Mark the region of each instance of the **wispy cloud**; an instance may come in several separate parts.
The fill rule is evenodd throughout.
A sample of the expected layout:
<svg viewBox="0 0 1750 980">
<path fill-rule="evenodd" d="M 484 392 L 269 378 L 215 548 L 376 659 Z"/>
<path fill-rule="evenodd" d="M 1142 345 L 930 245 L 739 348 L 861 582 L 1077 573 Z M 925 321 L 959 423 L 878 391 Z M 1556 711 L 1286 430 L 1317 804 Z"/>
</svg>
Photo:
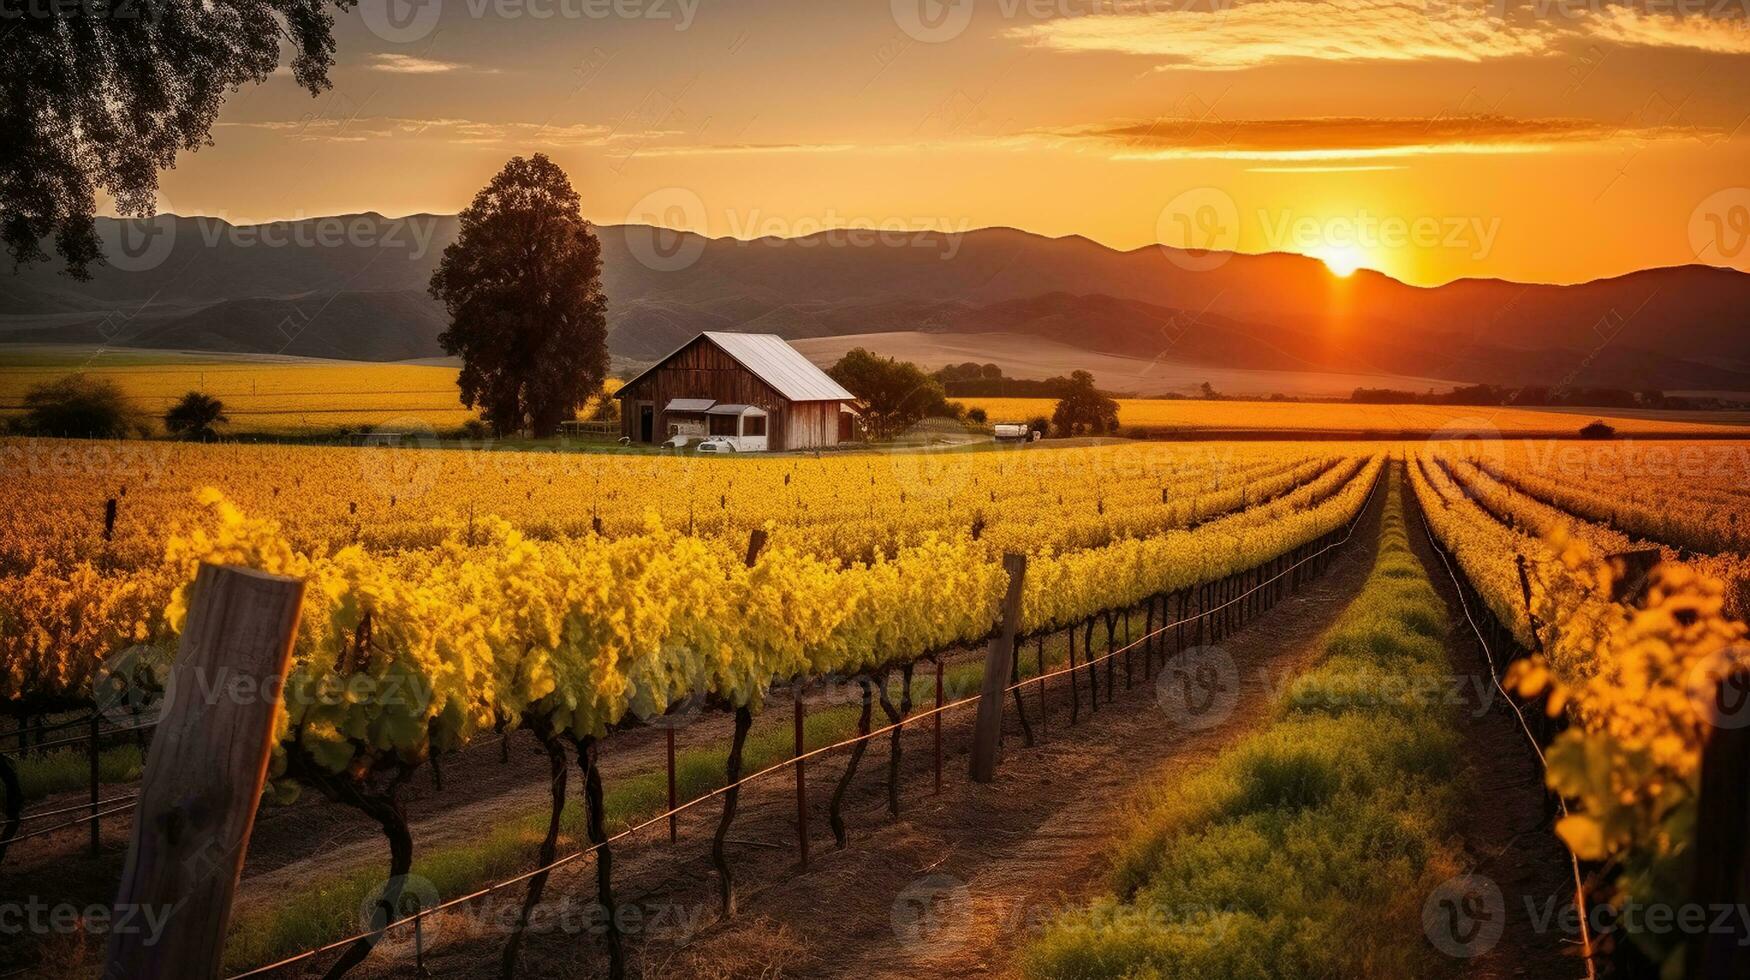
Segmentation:
<svg viewBox="0 0 1750 980">
<path fill-rule="evenodd" d="M 1204 9 L 1190 5 L 1140 12 L 1117 7 L 1118 12 L 1064 16 L 1009 29 L 1005 35 L 1032 47 L 1063 52 L 1108 52 L 1150 57 L 1159 69 L 1237 70 L 1290 62 L 1475 62 L 1558 53 L 1584 43 L 1600 42 L 1739 55 L 1750 54 L 1750 21 L 1737 3 L 1715 16 L 1699 8 L 1678 12 L 1623 3 L 1566 5 L 1548 0 L 1528 0 L 1536 10 L 1513 0 L 1238 0 Z"/>
<path fill-rule="evenodd" d="M 1627 141 L 1719 137 L 1720 133 L 1691 126 L 1630 126 L 1573 118 L 1520 118 L 1498 115 L 1431 117 L 1320 117 L 1265 120 L 1235 120 L 1171 118 L 1148 122 L 1121 122 L 1033 134 L 1042 139 L 1101 145 L 1117 160 L 1215 159 L 1240 161 L 1313 164 L 1325 161 L 1364 161 L 1434 155 L 1498 155 L 1534 153 Z"/>
<path fill-rule="evenodd" d="M 1295 60 L 1396 62 L 1434 60 L 1478 62 L 1488 59 L 1541 54 L 1550 42 L 1542 31 L 1513 29 L 1500 20 L 1489 18 L 1485 5 L 1365 0 L 1337 3 L 1308 0 L 1255 0 L 1216 10 L 1174 9 L 1157 12 L 1064 17 L 1011 29 L 1007 35 L 1035 47 L 1068 52 L 1115 52 L 1156 57 L 1161 67 L 1231 70 Z"/>
<path fill-rule="evenodd" d="M 1741 14 L 1737 17 L 1665 14 L 1641 11 L 1625 6 L 1611 6 L 1597 13 L 1589 25 L 1591 35 L 1597 39 L 1626 45 L 1687 49 L 1718 54 L 1750 55 L 1750 19 Z"/>
<path fill-rule="evenodd" d="M 497 69 L 472 67 L 462 63 L 395 53 L 378 53 L 371 56 L 368 68 L 374 71 L 399 74 L 436 74 L 463 71 L 482 74 L 497 74 Z"/>
<path fill-rule="evenodd" d="M 295 139 L 353 141 L 369 139 L 425 139 L 457 144 L 524 146 L 610 146 L 625 142 L 670 138 L 680 134 L 671 131 L 623 130 L 604 125 L 580 123 L 572 124 L 484 121 L 461 118 L 322 115 L 292 120 L 227 121 L 216 124 L 220 127 L 254 129 L 283 133 Z"/>
</svg>

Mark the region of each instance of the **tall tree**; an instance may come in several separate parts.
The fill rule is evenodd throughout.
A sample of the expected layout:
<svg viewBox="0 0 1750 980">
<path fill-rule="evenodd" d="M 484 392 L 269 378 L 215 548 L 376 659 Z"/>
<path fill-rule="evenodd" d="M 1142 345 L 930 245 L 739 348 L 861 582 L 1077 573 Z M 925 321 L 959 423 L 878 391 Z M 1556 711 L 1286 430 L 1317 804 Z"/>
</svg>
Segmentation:
<svg viewBox="0 0 1750 980">
<path fill-rule="evenodd" d="M 1118 406 L 1114 400 L 1097 389 L 1092 375 L 1083 369 L 1072 372 L 1054 412 L 1053 423 L 1061 435 L 1069 436 L 1083 433 L 1098 434 L 1118 431 Z"/>
<path fill-rule="evenodd" d="M 953 416 L 955 407 L 947 401 L 943 384 L 913 364 L 879 356 L 859 347 L 848 352 L 826 372 L 864 404 L 864 422 L 874 438 L 888 438 L 897 435 L 926 417 Z"/>
<path fill-rule="evenodd" d="M 439 339 L 447 353 L 463 357 L 459 381 L 464 404 L 480 407 L 484 418 L 501 435 L 528 427 L 538 436 L 550 436 L 600 389 L 609 364 L 606 342 L 606 301 L 600 288 L 601 253 L 599 241 L 581 214 L 579 197 L 562 170 L 541 153 L 529 158 L 513 157 L 459 216 L 459 237 L 447 247 L 429 285 L 432 295 L 444 303 L 452 322 Z"/>
<path fill-rule="evenodd" d="M 279 65 L 281 40 L 292 43 L 292 76 L 314 95 L 326 89 L 334 52 L 333 9 L 350 9 L 354 0 L 86 0 L 82 2 L 24 4 L 6 17 L 0 35 L 0 240 L 18 265 L 48 258 L 41 241 L 52 236 L 69 274 L 83 280 L 102 253 L 94 222 L 96 193 L 107 193 L 123 215 L 151 215 L 155 206 L 158 171 L 172 165 L 179 150 L 193 151 L 206 143 L 226 92 L 247 82 L 263 82 Z"/>
</svg>

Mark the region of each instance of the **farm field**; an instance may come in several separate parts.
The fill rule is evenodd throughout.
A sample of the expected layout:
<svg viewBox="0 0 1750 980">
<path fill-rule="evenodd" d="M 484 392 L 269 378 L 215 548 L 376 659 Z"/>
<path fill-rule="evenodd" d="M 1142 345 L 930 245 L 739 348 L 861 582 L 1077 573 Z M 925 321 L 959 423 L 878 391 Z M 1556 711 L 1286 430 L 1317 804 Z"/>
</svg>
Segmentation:
<svg viewBox="0 0 1750 980">
<path fill-rule="evenodd" d="M 144 412 L 157 416 L 189 391 L 200 391 L 223 401 L 230 421 L 225 431 L 236 433 L 266 432 L 292 434 L 399 423 L 442 429 L 457 427 L 477 414 L 461 406 L 456 389 L 456 367 L 421 363 L 370 363 L 146 351 L 85 351 L 63 348 L 0 348 L 0 418 L 17 412 L 29 388 L 76 371 L 115 382 Z"/>
<path fill-rule="evenodd" d="M 1559 408 L 1543 409 L 1416 405 L 1370 405 L 1338 402 L 1296 403 L 1233 400 L 1215 401 L 1179 399 L 1118 399 L 1120 426 L 1158 430 L 1166 436 L 1179 429 L 1186 432 L 1240 430 L 1292 437 L 1293 432 L 1327 432 L 1355 437 L 1392 438 L 1444 433 L 1469 437 L 1568 436 L 1593 419 L 1602 419 L 1626 436 L 1691 435 L 1729 436 L 1743 431 L 1750 417 L 1738 412 L 1677 412 Z M 984 409 L 992 421 L 1022 421 L 1051 416 L 1055 402 L 1046 398 L 961 398 L 963 404 Z"/>
<path fill-rule="evenodd" d="M 639 732 L 700 695 L 719 705 L 718 721 L 689 728 L 684 800 L 722 786 L 728 716 L 743 712 L 757 727 L 746 764 L 757 769 L 789 759 L 783 724 L 766 718 L 799 681 L 838 693 L 810 704 L 808 746 L 826 747 L 859 732 L 856 691 L 879 691 L 890 722 L 931 701 L 928 664 L 945 657 L 950 702 L 978 690 L 977 650 L 999 622 L 1007 551 L 1029 556 L 1016 625 L 1031 656 L 1014 679 L 1043 678 L 1037 694 L 1071 717 L 1077 678 L 1105 702 L 1121 695 L 1111 670 L 1168 671 L 1206 637 L 1226 636 L 1312 583 L 1300 570 L 1359 531 L 1346 531 L 1371 506 L 1384 513 L 1383 553 L 1355 604 L 1297 664 L 1295 684 L 1248 695 L 1297 719 L 1241 743 L 1239 729 L 1222 729 L 1220 776 L 1195 776 L 1193 797 L 1216 799 L 1252 766 L 1280 767 L 1291 743 L 1372 753 L 1365 806 L 1398 807 L 1379 793 L 1441 792 L 1440 774 L 1423 790 L 1392 779 L 1402 759 L 1357 734 L 1384 724 L 1432 725 L 1428 752 L 1445 737 L 1424 704 L 1392 702 L 1372 721 L 1349 698 L 1439 674 L 1433 652 L 1461 611 L 1429 612 L 1426 591 L 1401 590 L 1403 540 L 1427 527 L 1517 647 L 1542 650 L 1503 679 L 1532 697 L 1558 690 L 1583 711 L 1551 755 L 1552 778 L 1583 779 L 1560 745 L 1621 738 L 1618 717 L 1649 690 L 1626 691 L 1612 664 L 1645 616 L 1598 593 L 1610 575 L 1592 556 L 1650 547 L 1667 559 L 1676 591 L 1658 602 L 1702 601 L 1711 625 L 1641 685 L 1669 684 L 1741 632 L 1742 596 L 1722 583 L 1744 581 L 1750 441 L 1138 443 L 977 453 L 909 453 L 727 459 L 379 448 L 11 440 L 0 442 L 0 504 L 0 695 L 14 719 L 73 717 L 117 677 L 107 658 L 131 646 L 127 683 L 149 691 L 175 648 L 196 561 L 239 562 L 309 582 L 288 690 L 416 678 L 416 703 L 295 697 L 277 722 L 265 819 L 331 826 L 350 844 L 327 859 L 269 831 L 254 896 L 287 866 L 315 885 L 310 900 L 244 903 L 228 962 L 242 969 L 346 937 L 382 872 L 368 826 L 319 798 L 338 773 L 479 773 L 418 797 L 414 876 L 441 901 L 601 839 L 572 803 L 549 847 L 527 767 L 485 763 L 507 730 L 535 750 L 605 754 L 615 833 L 662 813 L 661 764 Z M 29 812 L 80 811 L 78 748 L 24 759 Z M 1015 963 L 1038 976 L 1056 976 L 1113 938 L 1069 920 L 1040 934 Z M 1632 833 L 1604 845 L 1586 835 L 1602 803 L 1582 795 L 1557 830 L 1576 853 L 1637 859 L 1653 841 Z M 1357 659 L 1346 629 L 1384 630 L 1400 614 L 1418 639 L 1383 660 Z M 1207 905 L 1165 865 L 1122 864 L 1158 898 Z M 103 753 L 102 796 L 121 792 L 140 775 L 140 756 L 121 743 Z M 18 841 L 12 860 L 32 869 L 79 837 L 79 827 Z M 1693 739 L 1682 713 L 1635 717 L 1635 739 Z M 513 829 L 483 839 L 457 835 L 460 814 L 489 806 Z M 920 747 L 907 769 L 894 741 L 887 785 L 918 793 Z M 1694 784 L 1700 759 L 1693 751 L 1660 761 L 1661 778 Z M 1167 821 L 1220 853 L 1220 821 L 1198 831 L 1171 805 Z M 1182 961 L 1145 945 L 1110 954 L 1141 968 Z M 1423 889 L 1452 865 L 1442 856 L 1394 889 Z M 640 843 L 632 874 L 660 873 L 664 858 Z M 1233 935 L 1278 929 L 1299 914 L 1286 908 Z M 1099 805 L 1119 807 L 1135 786 L 1113 782 Z M 829 782 L 812 790 L 837 813 L 843 791 Z M 1150 634 L 1172 615 L 1196 631 Z M 105 815 L 112 836 L 129 818 L 126 805 Z M 1520 600 L 1519 558 L 1527 565 L 1531 606 Z M 1682 483 L 1686 507 L 1637 503 L 1673 497 Z M 965 751 L 966 730 L 950 727 L 951 751 Z M 1402 963 L 1423 962 L 1399 936 Z M 553 950 L 534 940 L 534 963 Z"/>
</svg>

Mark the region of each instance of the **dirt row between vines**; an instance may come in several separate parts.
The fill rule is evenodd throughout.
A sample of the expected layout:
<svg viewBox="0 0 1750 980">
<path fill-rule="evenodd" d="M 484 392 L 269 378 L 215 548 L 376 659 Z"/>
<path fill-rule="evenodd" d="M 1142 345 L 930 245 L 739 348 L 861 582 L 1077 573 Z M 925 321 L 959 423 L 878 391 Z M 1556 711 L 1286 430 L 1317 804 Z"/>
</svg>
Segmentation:
<svg viewBox="0 0 1750 980">
<path fill-rule="evenodd" d="M 1005 975 L 1033 927 L 1093 896 L 1103 885 L 1105 847 L 1122 823 L 1126 805 L 1144 781 L 1194 769 L 1266 719 L 1277 687 L 1311 660 L 1315 642 L 1359 589 L 1375 554 L 1380 503 L 1378 499 L 1327 572 L 1222 642 L 1240 669 L 1240 697 L 1227 720 L 1203 731 L 1187 730 L 1159 707 L 1138 659 L 1127 691 L 1119 663 L 1116 700 L 1089 716 L 1084 682 L 1079 724 L 1070 728 L 1068 688 L 1060 680 L 1050 689 L 1048 722 L 1039 745 L 1024 748 L 1011 699 L 1006 705 L 1006 754 L 995 782 L 984 787 L 967 781 L 965 748 L 973 713 L 966 709 L 946 715 L 944 786 L 934 795 L 929 721 L 908 727 L 904 737 L 900 820 L 889 819 L 886 805 L 887 741 L 872 742 L 847 802 L 848 845 L 837 850 L 827 826 L 826 804 L 844 767 L 844 755 L 831 755 L 808 767 L 810 860 L 806 870 L 797 863 L 794 774 L 787 770 L 745 789 L 729 840 L 739 908 L 733 919 L 721 917 L 709 847 L 721 809 L 713 802 L 682 815 L 679 843 L 671 846 L 660 828 L 616 847 L 612 872 L 626 930 L 629 974 L 644 977 L 905 976 L 951 964 L 955 975 Z M 605 944 L 588 910 L 595 897 L 595 866 L 583 860 L 554 872 L 522 955 L 520 976 L 593 977 L 606 974 Z M 523 898 L 521 887 L 430 923 L 422 938 L 424 966 L 435 976 L 496 976 L 506 926 Z M 415 959 L 410 935 L 381 945 L 359 973 L 374 976 L 408 976 Z M 1039 734 L 1037 691 L 1028 690 L 1028 717 Z"/>
</svg>

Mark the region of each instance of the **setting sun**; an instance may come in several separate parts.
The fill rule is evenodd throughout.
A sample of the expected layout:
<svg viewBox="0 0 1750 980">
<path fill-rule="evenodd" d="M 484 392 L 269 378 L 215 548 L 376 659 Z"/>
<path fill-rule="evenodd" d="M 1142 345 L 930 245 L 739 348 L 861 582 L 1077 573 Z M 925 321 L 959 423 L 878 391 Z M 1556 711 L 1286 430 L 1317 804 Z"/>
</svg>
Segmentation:
<svg viewBox="0 0 1750 980">
<path fill-rule="evenodd" d="M 1346 279 L 1366 264 L 1364 252 L 1354 246 L 1331 246 L 1308 253 L 1324 262 L 1333 275 Z"/>
</svg>

